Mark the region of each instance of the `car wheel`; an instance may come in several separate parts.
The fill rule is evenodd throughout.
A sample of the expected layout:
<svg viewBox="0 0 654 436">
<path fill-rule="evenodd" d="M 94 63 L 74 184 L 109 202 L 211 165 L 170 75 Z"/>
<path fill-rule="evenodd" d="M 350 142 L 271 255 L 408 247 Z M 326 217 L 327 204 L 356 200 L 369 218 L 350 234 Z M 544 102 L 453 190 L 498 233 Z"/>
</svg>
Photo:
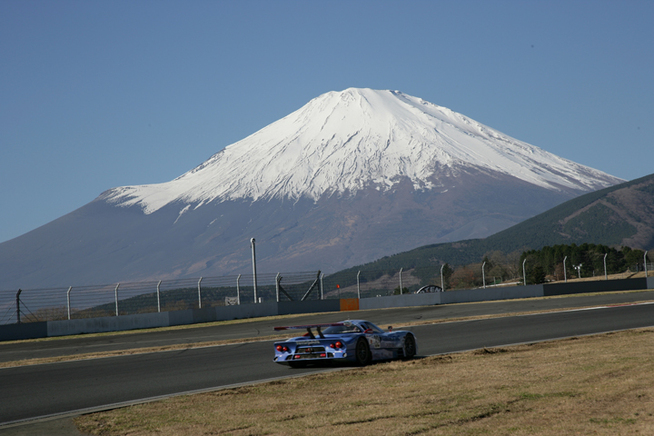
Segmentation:
<svg viewBox="0 0 654 436">
<path fill-rule="evenodd" d="M 358 365 L 365 366 L 371 362 L 372 358 L 369 346 L 367 340 L 364 338 L 359 338 L 356 345 L 355 352 L 356 361 Z"/>
<path fill-rule="evenodd" d="M 415 356 L 416 352 L 416 342 L 414 336 L 408 333 L 405 339 L 403 354 L 404 352 L 404 358 L 409 359 L 413 358 Z"/>
</svg>

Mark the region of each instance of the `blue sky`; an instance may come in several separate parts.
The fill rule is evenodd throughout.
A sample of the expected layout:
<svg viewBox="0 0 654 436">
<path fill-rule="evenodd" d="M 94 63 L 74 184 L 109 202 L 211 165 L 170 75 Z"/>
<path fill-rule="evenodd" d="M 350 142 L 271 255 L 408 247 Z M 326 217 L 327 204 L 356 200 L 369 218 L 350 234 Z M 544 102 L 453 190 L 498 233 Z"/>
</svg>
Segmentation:
<svg viewBox="0 0 654 436">
<path fill-rule="evenodd" d="M 629 180 L 654 173 L 654 1 L 472 1 L 141 1 L 0 0 L 0 242 L 11 239 L 79 208 L 113 186 L 166 182 L 197 166 L 219 150 L 294 111 L 322 93 L 352 87 L 399 90 L 449 108 L 514 137 L 571 160 Z"/>
</svg>

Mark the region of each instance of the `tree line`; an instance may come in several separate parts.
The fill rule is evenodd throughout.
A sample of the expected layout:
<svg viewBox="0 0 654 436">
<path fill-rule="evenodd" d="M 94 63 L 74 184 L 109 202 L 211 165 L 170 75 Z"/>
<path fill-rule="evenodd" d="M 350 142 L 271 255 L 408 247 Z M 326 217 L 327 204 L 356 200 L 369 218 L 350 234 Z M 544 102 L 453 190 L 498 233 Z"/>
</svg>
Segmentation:
<svg viewBox="0 0 654 436">
<path fill-rule="evenodd" d="M 493 251 L 486 254 L 481 262 L 452 267 L 448 264 L 444 265 L 443 274 L 446 289 L 464 289 L 515 281 L 523 284 L 523 263 L 527 284 L 539 284 L 548 281 L 558 281 L 566 278 L 602 276 L 605 272 L 604 261 L 606 255 L 606 274 L 622 273 L 630 270 L 634 272 L 643 270 L 644 251 L 624 246 L 618 249 L 604 245 L 584 243 L 580 245 L 575 244 L 547 246 L 537 250 L 517 251 L 507 254 L 500 251 Z M 431 269 L 430 282 L 441 285 L 440 274 Z"/>
<path fill-rule="evenodd" d="M 590 277 L 624 272 L 628 270 L 635 272 L 643 269 L 645 251 L 624 246 L 620 250 L 605 245 L 584 243 L 580 244 L 546 246 L 538 250 L 531 250 L 523 252 L 520 258 L 520 264 L 525 261 L 525 266 L 529 271 L 527 278 L 529 282 L 536 284 L 545 282 L 547 276 L 551 276 L 555 280 L 562 280 L 566 277 Z"/>
</svg>

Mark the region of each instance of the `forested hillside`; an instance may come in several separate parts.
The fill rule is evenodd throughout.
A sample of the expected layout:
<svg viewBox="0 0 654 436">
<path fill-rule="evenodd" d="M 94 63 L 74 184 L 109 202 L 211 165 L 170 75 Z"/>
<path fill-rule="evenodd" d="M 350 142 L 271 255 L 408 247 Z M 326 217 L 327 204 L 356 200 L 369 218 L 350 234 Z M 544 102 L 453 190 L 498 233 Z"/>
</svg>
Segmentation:
<svg viewBox="0 0 654 436">
<path fill-rule="evenodd" d="M 487 238 L 424 246 L 335 273 L 332 277 L 343 282 L 360 271 L 372 280 L 385 274 L 394 274 L 401 268 L 413 270 L 413 274 L 425 280 L 439 276 L 441 265 L 446 264 L 454 269 L 468 265 L 477 265 L 473 269 L 480 268 L 485 259 L 488 263 L 486 273 L 494 266 L 505 265 L 504 269 L 495 271 L 496 275 L 521 275 L 520 267 L 523 252 L 530 252 L 533 258 L 542 247 L 558 247 L 544 252 L 560 251 L 560 263 L 567 253 L 570 263 L 583 264 L 582 273 L 591 275 L 593 269 L 597 270 L 597 254 L 579 255 L 580 247 L 600 247 L 601 256 L 608 252 L 613 266 L 620 256 L 628 263 L 635 263 L 636 254 L 628 254 L 622 247 L 627 247 L 631 250 L 654 250 L 654 174 L 648 176 L 578 197 L 512 227 Z M 550 265 L 553 260 L 547 262 L 543 267 L 548 274 L 555 274 Z M 598 250 L 584 250 L 594 254 Z M 640 255 L 641 264 L 643 251 L 639 251 Z"/>
<path fill-rule="evenodd" d="M 555 280 L 562 280 L 567 277 L 589 277 L 620 273 L 626 270 L 638 271 L 643 268 L 644 258 L 644 251 L 624 246 L 619 250 L 605 245 L 587 244 L 580 244 L 547 246 L 537 250 L 530 250 L 523 253 L 520 259 L 520 263 L 525 261 L 528 279 L 529 283 L 536 284 L 545 282 L 546 276 L 550 276 Z"/>
</svg>

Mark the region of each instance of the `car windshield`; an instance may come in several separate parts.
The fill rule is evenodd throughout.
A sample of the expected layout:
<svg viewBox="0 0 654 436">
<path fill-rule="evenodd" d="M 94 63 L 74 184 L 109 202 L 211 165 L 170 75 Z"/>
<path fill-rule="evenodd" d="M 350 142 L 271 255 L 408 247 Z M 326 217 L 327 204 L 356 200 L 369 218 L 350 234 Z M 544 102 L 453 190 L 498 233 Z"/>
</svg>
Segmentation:
<svg viewBox="0 0 654 436">
<path fill-rule="evenodd" d="M 356 333 L 360 333 L 362 330 L 357 326 L 353 324 L 349 323 L 343 325 L 335 326 L 331 326 L 323 330 L 323 334 L 339 334 Z"/>
<path fill-rule="evenodd" d="M 367 329 L 368 329 L 372 330 L 375 333 L 383 333 L 383 332 L 379 327 L 374 324 L 370 322 L 366 322 L 362 325 Z"/>
</svg>

